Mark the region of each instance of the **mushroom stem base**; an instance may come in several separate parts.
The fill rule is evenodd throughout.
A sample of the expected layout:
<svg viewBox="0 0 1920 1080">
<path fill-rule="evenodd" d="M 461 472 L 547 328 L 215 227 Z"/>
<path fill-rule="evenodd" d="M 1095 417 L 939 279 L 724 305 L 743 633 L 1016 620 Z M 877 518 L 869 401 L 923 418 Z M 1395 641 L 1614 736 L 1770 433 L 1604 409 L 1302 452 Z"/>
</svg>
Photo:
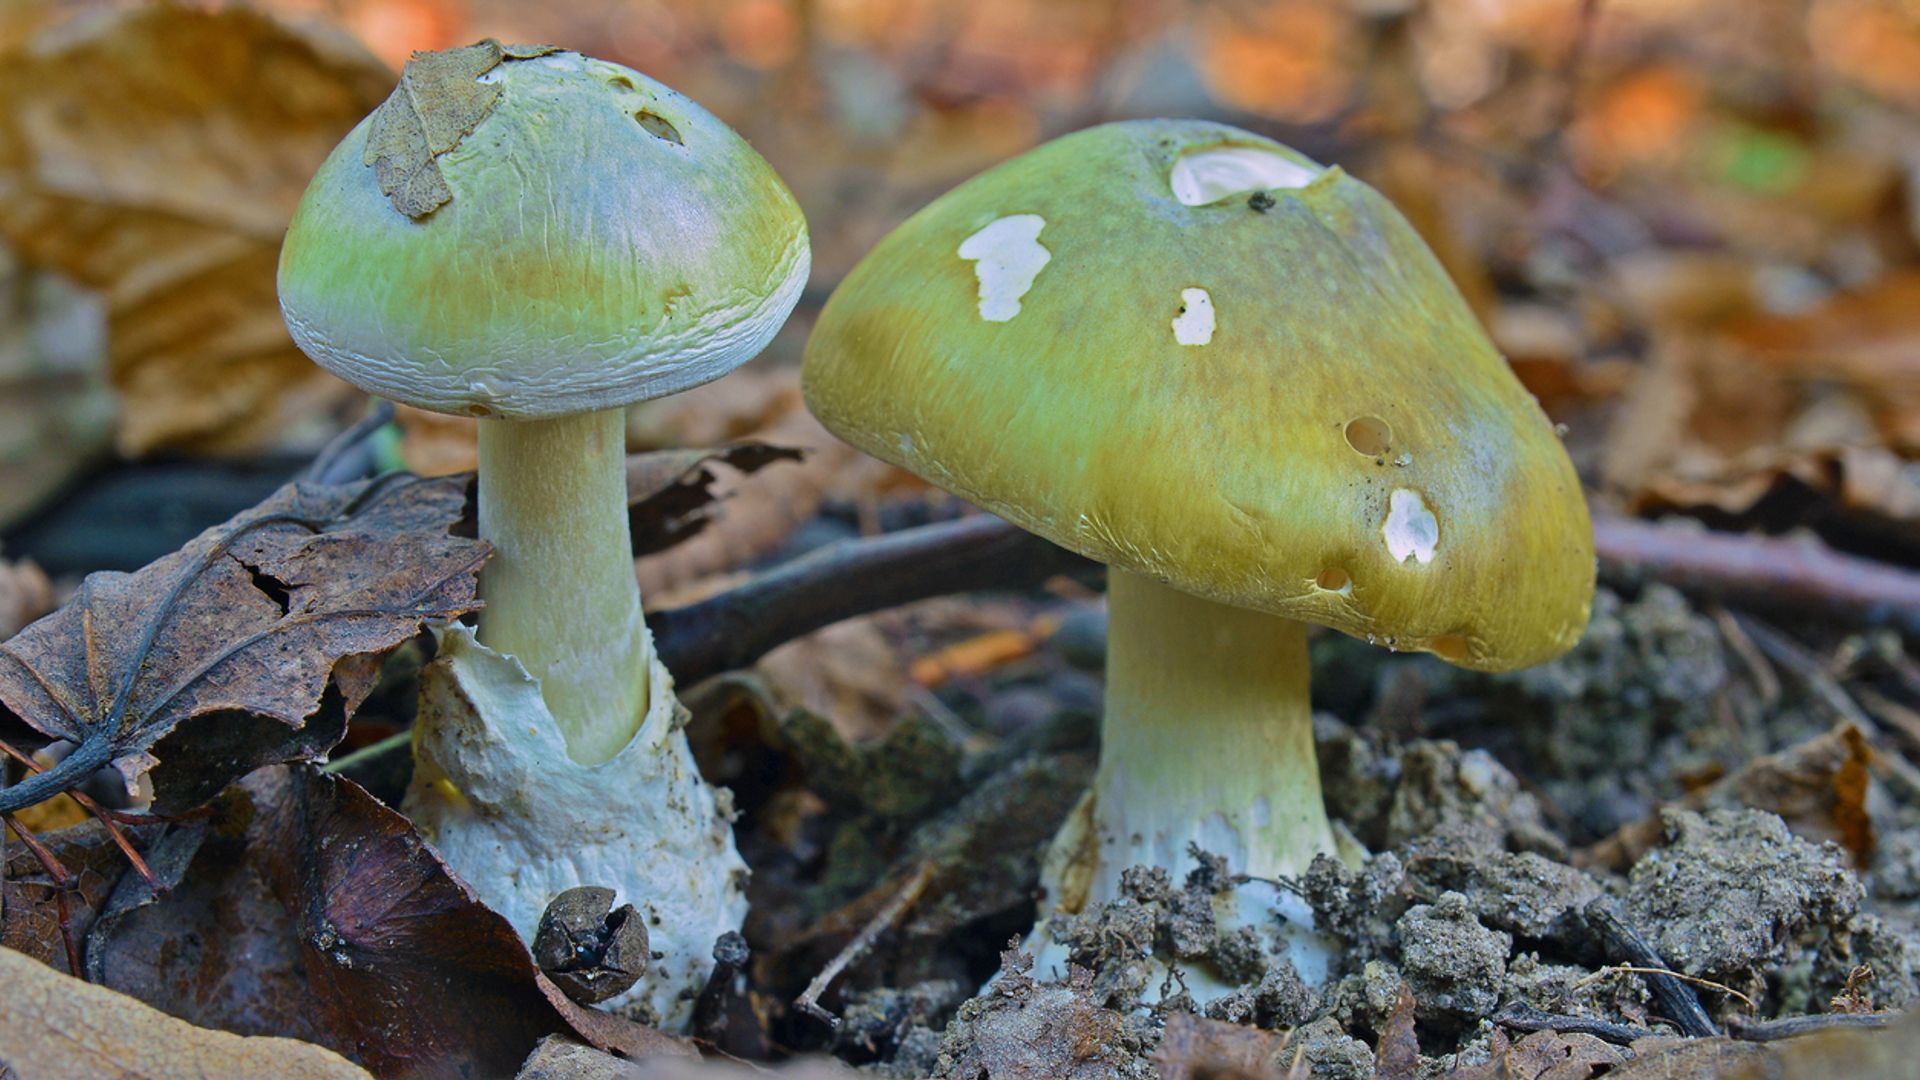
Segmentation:
<svg viewBox="0 0 1920 1080">
<path fill-rule="evenodd" d="M 1303 875 L 1315 855 L 1338 853 L 1323 805 L 1312 728 L 1305 624 L 1201 599 L 1118 569 L 1110 571 L 1107 685 L 1100 768 L 1086 806 L 1063 829 L 1042 873 L 1050 910 L 1072 914 L 1121 897 L 1121 872 L 1138 864 L 1164 867 L 1178 883 L 1195 864 L 1189 846 L 1226 858 L 1229 871 L 1267 880 Z M 1325 975 L 1326 945 L 1311 933 L 1311 911 L 1292 893 L 1251 881 L 1215 901 L 1221 928 L 1245 925 L 1273 931 L 1309 982 Z"/>
</svg>

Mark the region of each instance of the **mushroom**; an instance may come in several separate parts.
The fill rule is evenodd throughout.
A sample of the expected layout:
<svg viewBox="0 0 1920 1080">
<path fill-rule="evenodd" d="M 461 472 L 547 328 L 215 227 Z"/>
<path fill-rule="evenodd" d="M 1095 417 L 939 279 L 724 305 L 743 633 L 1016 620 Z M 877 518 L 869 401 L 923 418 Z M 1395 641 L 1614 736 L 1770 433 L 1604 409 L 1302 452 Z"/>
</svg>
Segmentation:
<svg viewBox="0 0 1920 1080">
<path fill-rule="evenodd" d="M 479 417 L 478 531 L 496 550 L 482 574 L 479 629 L 443 628 L 440 657 L 424 676 L 415 779 L 405 807 L 454 868 L 530 940 L 550 899 L 576 884 L 610 887 L 656 920 L 654 945 L 667 958 L 639 989 L 661 1020 L 683 1019 L 708 967 L 714 937 L 739 925 L 745 906 L 725 803 L 700 779 L 680 728 L 671 677 L 655 657 L 633 568 L 625 497 L 624 406 L 709 382 L 757 355 L 792 310 L 809 270 L 804 218 L 776 173 L 738 135 L 686 97 L 633 70 L 571 52 L 491 42 L 412 58 L 394 95 L 342 140 L 310 183 L 285 238 L 278 280 L 284 315 L 297 344 L 315 361 L 364 390 L 425 409 Z"/>
<path fill-rule="evenodd" d="M 1255 879 L 1295 878 L 1338 845 L 1322 804 L 1309 704 L 1309 623 L 1483 671 L 1529 666 L 1570 648 L 1585 628 L 1596 573 L 1591 529 L 1579 481 L 1546 416 L 1513 375 L 1414 228 L 1372 187 L 1277 143 L 1219 123 L 1152 120 L 1110 124 L 1059 138 L 960 185 L 902 224 L 861 261 L 832 295 L 809 340 L 802 382 L 809 407 L 836 435 L 1057 543 L 1108 565 L 1109 642 L 1101 762 L 1093 787 L 1055 842 L 1043 870 L 1047 909 L 1068 914 L 1119 896 L 1121 872 L 1136 863 L 1177 870 L 1194 844 Z M 1219 901 L 1221 925 L 1289 926 L 1285 942 L 1303 976 L 1323 977 L 1329 958 L 1298 898 L 1257 880 Z"/>
</svg>

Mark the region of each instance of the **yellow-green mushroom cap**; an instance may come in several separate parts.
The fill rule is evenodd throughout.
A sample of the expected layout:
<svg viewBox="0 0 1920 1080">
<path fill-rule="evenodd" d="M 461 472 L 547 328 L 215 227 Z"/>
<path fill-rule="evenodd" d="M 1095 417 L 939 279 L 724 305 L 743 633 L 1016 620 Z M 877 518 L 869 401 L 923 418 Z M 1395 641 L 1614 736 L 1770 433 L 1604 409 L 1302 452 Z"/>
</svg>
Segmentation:
<svg viewBox="0 0 1920 1080">
<path fill-rule="evenodd" d="M 1153 120 L 1110 124 L 1060 138 L 968 181 L 932 203 L 885 238 L 838 286 L 811 335 L 802 379 L 809 407 L 838 436 L 1072 550 L 1205 598 L 1330 627 L 1392 647 L 1430 651 L 1462 666 L 1496 671 L 1535 663 L 1568 649 L 1585 628 L 1596 573 L 1591 528 L 1580 484 L 1551 424 L 1493 347 L 1430 250 L 1391 204 L 1366 184 L 1255 134 L 1210 122 Z"/>
<path fill-rule="evenodd" d="M 721 376 L 759 353 L 790 312 L 808 275 L 809 255 L 803 214 L 772 168 L 738 134 L 686 97 L 631 69 L 571 52 L 490 43 L 414 57 L 392 99 L 349 133 L 323 164 L 300 203 L 282 249 L 278 286 L 286 322 L 302 350 L 339 376 L 373 393 L 442 413 L 540 418 L 600 410 L 676 392 Z"/>
</svg>

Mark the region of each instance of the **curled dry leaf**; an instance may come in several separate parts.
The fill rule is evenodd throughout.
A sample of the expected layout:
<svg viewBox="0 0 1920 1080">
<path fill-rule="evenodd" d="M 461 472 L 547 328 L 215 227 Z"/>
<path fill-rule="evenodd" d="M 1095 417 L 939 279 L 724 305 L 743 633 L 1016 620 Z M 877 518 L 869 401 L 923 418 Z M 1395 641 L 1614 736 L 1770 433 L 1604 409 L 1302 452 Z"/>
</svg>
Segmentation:
<svg viewBox="0 0 1920 1080">
<path fill-rule="evenodd" d="M 0 792 L 0 812 L 32 806 L 113 763 L 129 782 L 151 775 L 155 809 L 164 813 L 189 808 L 261 764 L 322 757 L 344 731 L 344 719 L 372 688 L 374 669 L 364 658 L 390 649 L 418 633 L 425 620 L 452 618 L 475 608 L 475 576 L 490 550 L 483 542 L 451 535 L 467 502 L 462 481 L 395 476 L 339 487 L 286 486 L 260 505 L 202 534 L 180 550 L 133 573 L 90 574 L 69 604 L 0 645 L 0 702 L 41 734 L 77 744 L 59 764 Z M 330 678 L 340 693 L 332 713 L 319 708 Z"/>
<path fill-rule="evenodd" d="M 291 25 L 245 6 L 160 4 L 128 7 L 48 28 L 0 56 L 0 235 L 25 262 L 58 271 L 105 296 L 110 378 L 121 394 L 120 447 L 133 454 L 164 445 L 234 448 L 267 444 L 351 390 L 313 365 L 294 348 L 281 319 L 274 285 L 280 239 L 310 175 L 340 138 L 387 94 L 393 79 L 386 67 L 343 33 L 314 24 Z"/>
<path fill-rule="evenodd" d="M 0 948 L 0 984 L 8 989 L 0 998 L 0 1057 L 22 1076 L 43 1080 L 192 1080 L 214 1076 L 272 1076 L 283 1080 L 366 1080 L 368 1074 L 331 1050 L 290 1039 L 244 1036 L 195 1026 L 127 996 L 57 972 L 13 950 Z"/>
</svg>

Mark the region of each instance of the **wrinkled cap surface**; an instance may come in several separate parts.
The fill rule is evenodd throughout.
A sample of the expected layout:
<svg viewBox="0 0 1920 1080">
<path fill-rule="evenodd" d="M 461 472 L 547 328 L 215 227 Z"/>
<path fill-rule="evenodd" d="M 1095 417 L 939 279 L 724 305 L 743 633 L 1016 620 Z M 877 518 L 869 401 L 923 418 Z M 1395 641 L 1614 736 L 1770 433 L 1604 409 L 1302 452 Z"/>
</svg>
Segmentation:
<svg viewBox="0 0 1920 1080">
<path fill-rule="evenodd" d="M 630 69 L 570 52 L 489 44 L 416 56 L 391 100 L 354 129 L 325 161 L 303 198 L 283 245 L 278 282 L 284 315 L 297 344 L 318 363 L 372 393 L 440 412 L 530 418 L 586 412 L 668 394 L 717 378 L 758 354 L 790 312 L 808 275 L 809 253 L 802 213 L 772 168 L 733 131 L 686 97 Z"/>
<path fill-rule="evenodd" d="M 1566 650 L 1584 629 L 1596 574 L 1591 529 L 1579 481 L 1549 421 L 1508 369 L 1423 241 L 1383 196 L 1353 178 L 1237 128 L 1195 121 L 1136 121 L 1094 128 L 1058 139 L 958 186 L 899 227 L 860 263 L 829 300 L 807 347 L 803 384 L 810 407 L 838 436 L 1073 550 L 1216 601 L 1269 611 L 1483 670 L 1525 666 Z"/>
</svg>

